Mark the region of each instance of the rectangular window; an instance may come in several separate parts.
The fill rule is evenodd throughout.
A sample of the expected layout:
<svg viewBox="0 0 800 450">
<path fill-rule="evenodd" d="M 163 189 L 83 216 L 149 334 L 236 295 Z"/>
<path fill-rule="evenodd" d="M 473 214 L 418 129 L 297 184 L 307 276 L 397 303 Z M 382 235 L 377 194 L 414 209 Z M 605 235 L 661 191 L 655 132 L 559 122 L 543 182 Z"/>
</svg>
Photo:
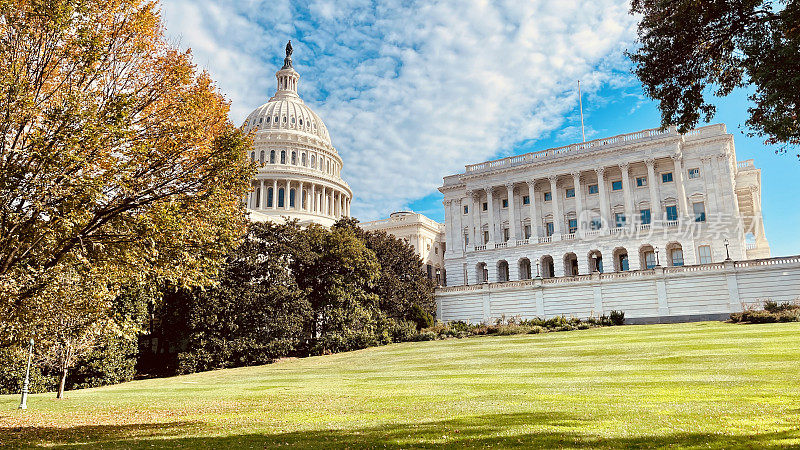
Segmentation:
<svg viewBox="0 0 800 450">
<path fill-rule="evenodd" d="M 624 227 L 625 225 L 626 219 L 624 213 L 615 213 L 615 223 L 616 227 Z"/>
<path fill-rule="evenodd" d="M 576 233 L 577 229 L 577 219 L 568 219 L 568 225 L 569 233 L 572 234 Z"/>
<path fill-rule="evenodd" d="M 681 249 L 673 249 L 671 253 L 671 258 L 672 266 L 683 266 L 684 264 L 683 253 Z"/>
<path fill-rule="evenodd" d="M 566 188 L 565 197 L 567 198 L 571 198 L 575 197 L 575 189 L 573 188 L 568 188 L 567 190 Z"/>
<path fill-rule="evenodd" d="M 655 253 L 651 251 L 649 251 L 644 253 L 645 262 L 645 266 L 647 269 L 651 269 L 655 267 L 657 262 L 656 260 Z"/>
<path fill-rule="evenodd" d="M 698 259 L 700 264 L 710 264 L 712 261 L 711 253 L 711 249 L 709 245 L 698 246 Z"/>
<path fill-rule="evenodd" d="M 504 208 L 508 208 L 508 199 L 503 199 L 502 202 L 502 207 Z"/>
<path fill-rule="evenodd" d="M 503 232 L 504 242 L 506 242 L 510 239 L 510 235 L 509 230 L 510 229 L 506 228 L 502 230 L 504 231 Z"/>
<path fill-rule="evenodd" d="M 598 194 L 599 191 L 597 183 L 592 185 L 588 185 L 588 193 L 591 194 Z"/>
<path fill-rule="evenodd" d="M 700 172 L 699 168 L 690 168 L 692 169 L 688 169 L 688 178 L 690 179 L 699 178 L 700 174 Z"/>
<path fill-rule="evenodd" d="M 597 230 L 601 229 L 602 225 L 602 222 L 600 218 L 593 218 L 590 223 L 590 226 L 591 230 Z"/>
<path fill-rule="evenodd" d="M 550 192 L 545 192 L 544 195 L 544 201 L 547 202 L 552 200 L 552 193 Z"/>
<path fill-rule="evenodd" d="M 639 187 L 643 187 L 647 186 L 647 178 L 645 177 L 637 177 L 636 180 L 636 186 Z"/>
<path fill-rule="evenodd" d="M 673 205 L 671 206 L 667 206 L 666 209 L 666 217 L 668 221 L 674 221 L 678 220 L 677 206 Z"/>
<path fill-rule="evenodd" d="M 468 205 L 464 205 L 463 208 L 463 214 L 467 214 L 469 213 L 469 209 Z"/>
<path fill-rule="evenodd" d="M 523 205 L 529 205 L 530 203 L 530 197 L 528 196 L 523 196 Z"/>
<path fill-rule="evenodd" d="M 553 222 L 547 222 L 546 225 L 546 234 L 548 237 L 553 235 L 554 233 L 554 226 Z"/>
<path fill-rule="evenodd" d="M 487 202 L 483 202 L 482 205 L 482 209 L 483 211 L 487 211 L 488 209 L 488 204 Z"/>
<path fill-rule="evenodd" d="M 665 172 L 667 173 L 662 173 L 662 183 L 668 183 L 673 181 L 673 176 L 672 172 Z"/>
<path fill-rule="evenodd" d="M 469 235 L 470 234 L 464 234 L 464 240 L 465 246 L 468 246 L 470 242 Z"/>
<path fill-rule="evenodd" d="M 706 220 L 705 208 L 703 202 L 693 203 L 693 210 L 696 223 L 697 222 L 705 222 Z"/>
<path fill-rule="evenodd" d="M 651 213 L 650 209 L 641 209 L 640 212 L 641 223 L 645 225 L 650 224 L 651 222 Z"/>
<path fill-rule="evenodd" d="M 525 239 L 529 239 L 531 236 L 531 226 L 529 225 L 525 225 L 524 229 Z"/>
<path fill-rule="evenodd" d="M 612 191 L 615 191 L 622 190 L 622 181 L 620 180 L 616 180 L 618 181 L 612 181 Z"/>
<path fill-rule="evenodd" d="M 483 234 L 484 240 L 484 244 L 488 244 L 489 240 L 489 233 L 488 231 L 484 231 Z"/>
</svg>

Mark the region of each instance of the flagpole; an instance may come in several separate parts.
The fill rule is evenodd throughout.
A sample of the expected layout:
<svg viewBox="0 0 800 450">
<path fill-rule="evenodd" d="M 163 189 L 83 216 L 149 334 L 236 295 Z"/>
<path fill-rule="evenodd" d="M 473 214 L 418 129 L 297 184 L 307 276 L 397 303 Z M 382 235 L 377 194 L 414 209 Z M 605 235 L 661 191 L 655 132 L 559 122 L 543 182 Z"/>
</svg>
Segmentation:
<svg viewBox="0 0 800 450">
<path fill-rule="evenodd" d="M 584 143 L 585 141 L 584 120 L 582 108 L 582 98 L 580 84 L 580 80 L 578 80 L 579 103 L 579 104 L 581 123 L 581 125 L 582 137 Z"/>
</svg>

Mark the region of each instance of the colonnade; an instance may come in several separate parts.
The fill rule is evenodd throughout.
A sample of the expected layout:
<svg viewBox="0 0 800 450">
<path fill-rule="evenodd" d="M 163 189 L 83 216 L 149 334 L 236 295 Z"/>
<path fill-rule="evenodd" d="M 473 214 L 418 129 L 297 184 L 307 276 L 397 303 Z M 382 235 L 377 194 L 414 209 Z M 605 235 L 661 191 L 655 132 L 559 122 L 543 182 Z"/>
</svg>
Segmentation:
<svg viewBox="0 0 800 450">
<path fill-rule="evenodd" d="M 649 194 L 649 206 L 651 221 L 663 219 L 660 172 L 656 173 L 656 160 L 651 158 L 644 161 L 619 163 L 612 166 L 602 166 L 588 170 L 580 170 L 523 180 L 510 181 L 501 186 L 492 185 L 466 191 L 466 198 L 445 200 L 447 245 L 453 249 L 465 247 L 464 229 L 472 247 L 499 242 L 505 242 L 500 214 L 501 208 L 494 208 L 496 197 L 507 203 L 508 219 L 508 241 L 523 239 L 538 240 L 544 234 L 547 240 L 574 239 L 575 230 L 617 228 L 617 222 L 612 216 L 607 179 L 609 172 L 619 170 L 624 200 L 624 228 L 640 224 L 640 212 L 634 203 L 632 178 L 645 176 Z M 684 178 L 685 170 L 682 154 L 675 154 L 670 157 L 673 164 L 672 172 L 678 217 L 688 217 L 692 214 L 688 205 Z M 522 187 L 522 196 L 527 193 L 529 204 L 530 235 L 526 236 L 520 226 L 524 227 L 525 217 L 516 217 L 517 210 L 515 191 L 519 192 Z M 545 218 L 542 214 L 542 200 L 536 195 L 538 191 L 549 192 L 552 212 L 552 230 L 539 230 Z M 570 196 L 574 198 L 574 210 L 565 215 L 565 190 L 574 189 Z M 587 195 L 593 197 L 599 197 L 599 210 L 587 206 Z M 482 223 L 483 204 L 484 200 L 487 204 L 486 223 Z M 575 225 L 572 230 L 567 228 L 570 219 L 575 219 Z M 637 174 L 632 176 L 631 169 L 632 164 L 637 164 Z M 483 238 L 484 225 L 488 232 L 488 241 Z M 646 175 L 641 173 L 642 163 L 646 166 Z M 519 211 L 524 216 L 524 207 Z M 593 222 L 589 228 L 587 220 Z"/>
<path fill-rule="evenodd" d="M 247 204 L 249 209 L 260 210 L 274 210 L 297 211 L 338 218 L 343 217 L 350 217 L 350 208 L 351 198 L 345 191 L 323 184 L 284 179 L 256 179 L 252 190 L 248 195 Z"/>
</svg>

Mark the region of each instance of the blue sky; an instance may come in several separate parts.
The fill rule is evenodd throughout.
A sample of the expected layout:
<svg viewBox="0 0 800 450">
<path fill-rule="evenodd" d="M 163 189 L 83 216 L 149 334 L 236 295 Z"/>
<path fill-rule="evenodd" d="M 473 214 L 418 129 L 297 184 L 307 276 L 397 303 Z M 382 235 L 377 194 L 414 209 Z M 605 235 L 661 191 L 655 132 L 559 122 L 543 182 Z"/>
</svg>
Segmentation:
<svg viewBox="0 0 800 450">
<path fill-rule="evenodd" d="M 464 165 L 507 155 L 523 153 L 580 141 L 576 80 L 582 80 L 587 140 L 659 126 L 660 117 L 655 103 L 645 98 L 622 52 L 634 46 L 636 18 L 627 14 L 627 3 L 607 0 L 566 2 L 447 0 L 434 3 L 392 0 L 376 3 L 360 0 L 269 1 L 165 0 L 162 7 L 168 39 L 180 48 L 191 48 L 197 65 L 209 71 L 231 103 L 231 119 L 238 125 L 251 110 L 264 103 L 275 91 L 275 71 L 281 66 L 286 40 L 293 39 L 295 68 L 301 73 L 300 95 L 322 117 L 344 162 L 343 176 L 354 190 L 353 214 L 361 220 L 378 219 L 398 209 L 413 209 L 441 221 L 444 213 L 438 190 L 444 176 L 463 171 Z M 717 101 L 718 113 L 712 123 L 723 122 L 734 135 L 738 160 L 753 158 L 762 171 L 762 201 L 767 235 L 774 255 L 800 254 L 800 237 L 795 231 L 800 215 L 795 196 L 800 190 L 800 163 L 792 155 L 776 155 L 758 139 L 744 136 L 747 105 L 746 91 Z"/>
</svg>

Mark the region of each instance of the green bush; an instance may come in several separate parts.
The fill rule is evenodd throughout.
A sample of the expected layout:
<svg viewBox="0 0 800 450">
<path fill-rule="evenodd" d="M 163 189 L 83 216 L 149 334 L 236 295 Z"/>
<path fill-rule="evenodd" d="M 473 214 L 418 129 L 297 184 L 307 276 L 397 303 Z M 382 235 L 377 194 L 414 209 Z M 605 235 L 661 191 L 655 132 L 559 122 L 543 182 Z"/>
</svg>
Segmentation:
<svg viewBox="0 0 800 450">
<path fill-rule="evenodd" d="M 433 316 L 427 312 L 420 306 L 418 304 L 414 304 L 409 312 L 408 319 L 415 323 L 417 327 L 417 330 L 420 330 L 428 328 L 433 327 L 435 322 Z"/>
<path fill-rule="evenodd" d="M 20 346 L 11 347 L 0 349 L 0 394 L 20 394 L 22 387 L 27 363 L 28 353 L 28 348 Z M 40 367 L 34 362 L 31 367 L 29 389 L 29 393 L 41 393 L 55 390 L 57 386 L 57 378 L 43 373 Z"/>
<path fill-rule="evenodd" d="M 615 325 L 619 326 L 620 325 L 624 325 L 624 312 L 620 311 L 612 310 L 610 314 L 610 319 L 612 324 Z"/>
</svg>

